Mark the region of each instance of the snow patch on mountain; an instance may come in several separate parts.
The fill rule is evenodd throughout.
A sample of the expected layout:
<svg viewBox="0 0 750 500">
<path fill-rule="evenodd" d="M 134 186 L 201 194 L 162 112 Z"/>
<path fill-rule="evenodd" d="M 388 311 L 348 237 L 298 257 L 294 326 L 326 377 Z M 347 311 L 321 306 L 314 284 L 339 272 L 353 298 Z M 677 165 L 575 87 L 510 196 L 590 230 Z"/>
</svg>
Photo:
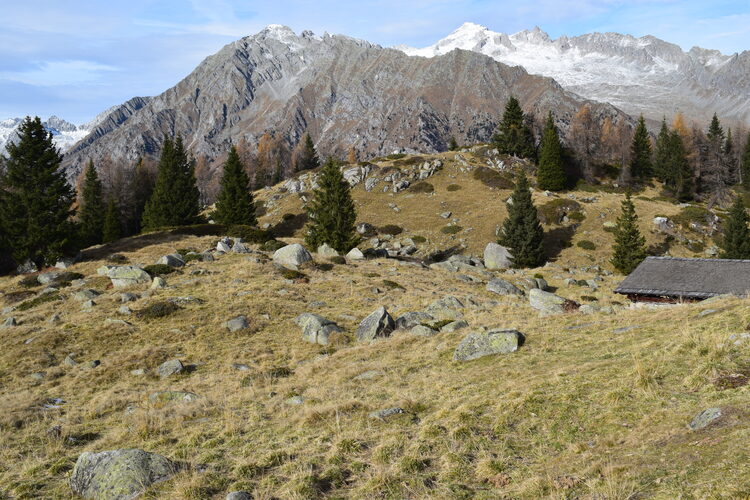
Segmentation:
<svg viewBox="0 0 750 500">
<path fill-rule="evenodd" d="M 52 134 L 52 140 L 55 145 L 62 153 L 69 149 L 76 143 L 82 139 L 105 118 L 111 110 L 107 110 L 99 115 L 89 123 L 78 125 L 73 124 L 52 114 L 43 124 L 48 132 Z M 18 138 L 18 129 L 23 121 L 23 118 L 9 118 L 11 119 L 0 120 L 0 154 L 6 155 L 6 145 L 10 142 L 15 142 Z"/>
</svg>

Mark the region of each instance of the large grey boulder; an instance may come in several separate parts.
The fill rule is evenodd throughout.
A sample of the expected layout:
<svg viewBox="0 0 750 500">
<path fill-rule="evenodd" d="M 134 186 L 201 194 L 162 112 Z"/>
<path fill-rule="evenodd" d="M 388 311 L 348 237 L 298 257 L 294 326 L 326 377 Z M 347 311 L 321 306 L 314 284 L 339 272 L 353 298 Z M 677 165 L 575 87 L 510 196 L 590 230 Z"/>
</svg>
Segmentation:
<svg viewBox="0 0 750 500">
<path fill-rule="evenodd" d="M 70 487 L 74 493 L 86 499 L 103 500 L 132 500 L 144 493 L 150 485 L 170 479 L 181 469 L 180 465 L 160 455 L 137 449 L 120 449 L 111 451 L 95 452 L 85 452 L 80 455 L 74 467 L 70 480 Z"/>
<path fill-rule="evenodd" d="M 484 251 L 484 264 L 487 269 L 493 270 L 512 268 L 512 264 L 511 260 L 512 256 L 507 248 L 495 243 L 488 243 Z"/>
<path fill-rule="evenodd" d="M 395 324 L 396 329 L 402 329 L 407 330 L 424 323 L 432 323 L 436 322 L 435 317 L 425 312 L 418 311 L 416 312 L 408 312 L 396 319 Z"/>
<path fill-rule="evenodd" d="M 466 336 L 460 343 L 454 352 L 453 359 L 456 361 L 467 361 L 490 355 L 510 353 L 516 351 L 523 343 L 525 339 L 524 335 L 520 332 L 516 330 L 494 330 L 485 332 L 473 332 Z"/>
<path fill-rule="evenodd" d="M 318 247 L 316 253 L 321 256 L 326 257 L 336 257 L 340 254 L 333 248 L 326 243 L 324 243 Z"/>
<path fill-rule="evenodd" d="M 558 314 L 570 311 L 576 310 L 579 308 L 579 304 L 573 301 L 539 289 L 533 289 L 529 291 L 529 300 L 531 307 L 538 310 L 544 314 Z"/>
<path fill-rule="evenodd" d="M 384 307 L 380 307 L 364 319 L 360 324 L 356 333 L 358 341 L 370 341 L 376 338 L 389 336 L 395 328 L 395 322 L 391 316 Z"/>
<path fill-rule="evenodd" d="M 165 378 L 174 375 L 182 373 L 185 369 L 183 363 L 178 359 L 173 359 L 165 362 L 160 365 L 157 369 L 157 373 L 160 378 Z"/>
<path fill-rule="evenodd" d="M 440 321 L 449 320 L 454 321 L 462 318 L 464 316 L 459 310 L 464 308 L 464 304 L 460 300 L 453 296 L 446 296 L 430 304 L 424 311 Z"/>
<path fill-rule="evenodd" d="M 498 278 L 494 278 L 487 284 L 486 288 L 487 290 L 500 295 L 524 295 L 524 292 L 517 287 L 511 283 L 502 279 Z"/>
<path fill-rule="evenodd" d="M 326 346 L 329 342 L 329 336 L 333 333 L 344 331 L 336 323 L 316 314 L 308 313 L 303 313 L 295 319 L 295 323 L 303 329 L 302 335 L 304 340 Z"/>
<path fill-rule="evenodd" d="M 156 263 L 157 264 L 167 265 L 173 267 L 184 267 L 185 263 L 181 255 L 174 253 L 176 254 L 170 254 L 162 256 Z"/>
<path fill-rule="evenodd" d="M 296 244 L 287 245 L 277 250 L 273 255 L 273 262 L 276 264 L 290 269 L 297 270 L 300 265 L 304 263 L 312 260 L 312 256 L 301 244 L 295 243 Z"/>
<path fill-rule="evenodd" d="M 111 266 L 105 272 L 107 277 L 111 279 L 112 283 L 115 288 L 126 288 L 134 285 L 151 283 L 151 277 L 146 271 L 139 267 L 135 266 Z"/>
<path fill-rule="evenodd" d="M 251 253 L 251 249 L 243 242 L 239 239 L 236 239 L 231 249 L 233 253 L 244 254 Z"/>
<path fill-rule="evenodd" d="M 362 260 L 366 259 L 364 254 L 360 249 L 355 247 L 346 254 L 346 258 L 349 260 Z"/>
</svg>

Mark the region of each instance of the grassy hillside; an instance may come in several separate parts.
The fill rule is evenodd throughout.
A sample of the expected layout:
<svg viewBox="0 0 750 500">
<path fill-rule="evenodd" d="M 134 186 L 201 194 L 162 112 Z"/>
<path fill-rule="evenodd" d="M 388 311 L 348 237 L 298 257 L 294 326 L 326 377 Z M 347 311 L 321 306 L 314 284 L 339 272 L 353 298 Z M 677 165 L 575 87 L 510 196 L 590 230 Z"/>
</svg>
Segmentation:
<svg viewBox="0 0 750 500">
<path fill-rule="evenodd" d="M 68 478 L 81 452 L 138 447 L 189 464 L 190 469 L 150 489 L 145 498 L 219 499 L 232 490 L 247 489 L 258 499 L 357 498 L 744 498 L 750 496 L 749 418 L 750 341 L 731 337 L 750 330 L 748 299 L 727 299 L 655 309 L 630 309 L 612 290 L 622 278 L 580 267 L 605 266 L 612 239 L 602 224 L 615 219 L 622 195 L 572 191 L 586 218 L 544 227 L 572 240 L 549 266 L 516 274 L 492 273 L 515 282 L 540 273 L 560 295 L 586 303 L 613 305 L 616 314 L 538 316 L 524 297 L 498 296 L 484 289 L 489 276 L 477 271 L 471 284 L 457 274 L 391 258 L 330 265 L 324 257 L 302 270 L 307 279 L 289 280 L 262 253 L 222 255 L 214 262 L 195 261 L 165 278 L 169 287 L 146 293 L 147 284 L 131 289 L 142 297 L 128 304 L 134 315 L 120 315 L 120 292 L 95 272 L 107 259 L 91 258 L 71 267 L 86 280 L 61 289 L 52 301 L 39 300 L 43 286 L 24 287 L 19 277 L 0 278 L 3 301 L 20 324 L 0 330 L 0 498 L 70 498 Z M 404 228 L 398 239 L 423 235 L 418 255 L 465 244 L 464 253 L 479 255 L 502 219 L 509 189 L 490 189 L 451 154 L 441 155 L 445 168 L 428 179 L 435 194 L 354 190 L 361 221 Z M 465 304 L 459 311 L 469 328 L 422 338 L 402 331 L 374 343 L 357 343 L 353 337 L 359 321 L 382 304 L 395 317 L 451 295 Z M 218 238 L 160 233 L 122 240 L 88 255 L 122 254 L 133 264 L 152 264 L 162 255 L 185 249 L 213 248 Z M 453 351 L 465 334 L 485 328 L 518 328 L 527 338 L 518 352 L 461 363 L 452 360 Z M 299 194 L 284 193 L 278 186 L 257 195 L 270 206 L 260 223 L 281 224 L 294 242 L 302 204 Z M 294 317 L 311 311 L 337 322 L 344 330 L 327 347 L 304 342 Z M 649 244 L 662 244 L 664 236 L 651 232 L 653 215 L 675 216 L 686 208 L 660 200 L 654 188 L 635 198 Z M 180 309 L 155 320 L 134 313 L 167 299 L 180 297 Z M 695 415 L 710 407 L 722 407 L 723 417 L 703 430 L 691 431 L 687 426 Z M 200 396 L 195 402 L 150 402 L 149 395 L 162 390 L 190 391 Z M 161 380 L 154 372 L 160 363 L 177 357 L 189 370 Z M 248 316 L 249 329 L 231 334 L 222 324 L 240 314 Z M 87 288 L 101 293 L 86 310 L 75 294 Z M 384 420 L 370 418 L 371 411 L 399 407 L 405 412 Z M 599 289 L 564 283 L 567 278 L 582 280 L 600 276 Z M 440 231 L 455 217 L 463 229 L 453 236 Z M 684 244 L 672 245 L 672 255 L 693 255 Z M 535 192 L 537 205 L 569 196 L 551 197 Z M 469 167 L 484 160 L 463 152 Z M 584 239 L 596 244 L 592 251 L 575 244 Z M 60 323 L 47 321 L 56 312 Z M 69 354 L 78 364 L 63 362 Z"/>
</svg>

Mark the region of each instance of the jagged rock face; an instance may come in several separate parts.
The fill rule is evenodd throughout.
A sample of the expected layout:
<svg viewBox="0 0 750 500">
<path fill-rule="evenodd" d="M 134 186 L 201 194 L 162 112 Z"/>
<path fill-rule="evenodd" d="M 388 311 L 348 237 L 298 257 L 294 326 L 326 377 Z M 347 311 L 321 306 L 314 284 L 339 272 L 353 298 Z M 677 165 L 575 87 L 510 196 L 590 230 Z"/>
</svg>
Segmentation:
<svg viewBox="0 0 750 500">
<path fill-rule="evenodd" d="M 116 109 L 102 124 L 65 156 L 65 165 L 71 174 L 80 171 L 88 159 L 109 155 L 116 161 L 134 162 L 142 154 L 157 154 L 164 135 L 181 134 L 192 153 L 214 159 L 223 156 L 230 146 L 244 139 L 254 145 L 265 131 L 280 134 L 291 147 L 308 130 L 321 153 L 343 156 L 352 144 L 364 155 L 388 154 L 398 149 L 429 152 L 445 149 L 451 134 L 461 142 L 487 141 L 494 132 L 508 96 L 516 95 L 526 110 L 543 117 L 552 108 L 564 133 L 581 100 L 550 79 L 527 74 L 522 68 L 510 67 L 479 54 L 460 50 L 437 58 L 408 57 L 402 52 L 342 36 L 318 37 L 307 31 L 298 36 L 288 28 L 272 26 L 253 36 L 233 42 L 202 62 L 188 77 L 164 93 L 149 100 L 131 101 Z M 596 117 L 622 115 L 610 105 L 596 104 L 593 110 Z"/>
<path fill-rule="evenodd" d="M 586 98 L 612 104 L 634 115 L 641 114 L 656 121 L 682 110 L 688 118 L 707 122 L 715 112 L 724 119 L 747 123 L 750 119 L 750 51 L 728 56 L 716 51 L 695 47 L 686 53 L 678 46 L 651 36 L 637 38 L 616 33 L 593 33 L 570 38 L 563 36 L 554 41 L 538 28 L 509 35 L 495 32 L 473 23 L 466 23 L 449 36 L 432 46 L 421 49 L 399 46 L 406 54 L 432 57 L 447 53 L 457 48 L 485 54 L 503 63 L 521 66 L 531 73 L 552 77 L 565 88 Z"/>
</svg>

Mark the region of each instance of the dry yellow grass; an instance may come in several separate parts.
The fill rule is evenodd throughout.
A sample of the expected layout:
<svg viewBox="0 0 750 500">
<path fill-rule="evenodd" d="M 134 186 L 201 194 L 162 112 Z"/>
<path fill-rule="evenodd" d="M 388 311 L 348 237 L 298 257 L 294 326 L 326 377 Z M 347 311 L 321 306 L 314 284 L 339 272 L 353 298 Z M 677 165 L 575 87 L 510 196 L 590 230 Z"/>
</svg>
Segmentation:
<svg viewBox="0 0 750 500">
<path fill-rule="evenodd" d="M 106 318 L 118 318 L 119 296 L 94 270 L 104 261 L 82 262 L 71 269 L 87 275 L 87 286 L 103 292 L 91 312 L 82 312 L 70 289 L 61 290 L 66 299 L 13 313 L 21 325 L 0 331 L 0 498 L 70 498 L 67 477 L 80 452 L 139 447 L 190 464 L 193 469 L 150 489 L 145 498 L 216 499 L 235 489 L 248 489 L 258 499 L 357 498 L 742 498 L 750 495 L 748 386 L 727 388 L 715 382 L 723 376 L 749 370 L 748 346 L 734 346 L 726 337 L 747 330 L 750 312 L 747 299 L 729 299 L 711 304 L 691 304 L 656 310 L 621 310 L 612 316 L 571 314 L 539 319 L 523 299 L 494 296 L 481 285 L 461 282 L 455 275 L 388 259 L 336 266 L 330 271 L 306 270 L 310 283 L 287 283 L 269 263 L 253 263 L 241 255 L 225 255 L 212 263 L 190 262 L 179 275 L 166 276 L 169 287 L 129 305 L 136 310 L 163 298 L 191 295 L 206 302 L 189 304 L 170 317 L 149 321 L 124 316 L 133 326 L 105 326 Z M 412 234 L 425 234 L 435 249 L 456 243 L 433 228 L 446 222 L 436 214 L 449 209 L 462 221 L 469 250 L 477 254 L 492 237 L 507 193 L 488 190 L 448 168 L 432 180 L 438 196 L 399 194 L 392 197 L 356 190 L 362 221 L 401 224 Z M 473 303 L 463 311 L 470 329 L 426 338 L 401 333 L 371 344 L 356 344 L 352 336 L 360 319 L 382 304 L 395 316 L 422 308 L 448 294 Z M 483 326 L 520 329 L 527 342 L 517 353 L 461 363 L 451 361 L 453 350 L 467 332 Z M 579 248 L 564 249 L 556 265 L 527 272 L 527 277 L 540 272 L 561 295 L 580 300 L 583 295 L 595 296 L 603 305 L 624 301 L 610 293 L 620 278 L 606 277 L 597 291 L 563 285 L 567 266 L 592 264 Z M 179 248 L 203 249 L 215 245 L 216 237 L 151 237 L 149 245 L 122 242 L 113 246 L 135 263 L 147 264 Z M 315 312 L 338 322 L 347 331 L 328 347 L 305 343 L 293 319 L 302 312 Z M 597 215 L 610 209 L 612 220 L 621 197 L 598 193 L 599 202 L 584 205 L 588 215 L 579 231 L 602 246 L 592 254 L 593 262 L 605 264 L 607 233 L 602 233 Z M 695 414 L 712 405 L 726 409 L 723 422 L 694 433 L 686 427 Z M 202 396 L 194 403 L 149 403 L 148 396 L 158 390 L 187 390 Z M 152 372 L 160 363 L 173 357 L 195 367 L 191 372 L 161 381 Z M 250 330 L 230 334 L 221 323 L 241 313 L 250 318 Z M 384 422 L 367 418 L 370 411 L 397 406 L 408 412 Z M 636 201 L 647 222 L 652 214 L 677 208 L 663 203 Z M 265 220 L 293 211 L 298 198 L 289 196 Z M 444 185 L 461 183 L 460 197 L 443 197 Z M 18 278 L 1 278 L 0 290 L 16 290 Z M 41 405 L 55 397 L 66 401 L 56 409 L 42 409 Z M 383 280 L 396 281 L 406 289 L 384 291 Z M 71 352 L 80 365 L 68 368 L 60 362 Z M 369 381 L 354 377 L 372 369 L 382 373 Z M 403 208 L 401 213 L 383 213 L 390 201 Z M 45 322 L 54 311 L 63 317 L 59 326 Z M 304 396 L 303 405 L 288 404 L 289 397 Z M 85 361 L 100 359 L 98 368 L 86 369 Z M 236 371 L 232 363 L 248 364 L 249 371 Z M 638 327 L 620 334 L 614 331 L 627 325 Z M 700 317 L 698 312 L 711 308 L 718 312 Z M 131 375 L 134 369 L 147 369 L 148 375 Z M 191 274 L 201 268 L 211 274 Z M 31 376 L 44 371 L 42 381 Z"/>
</svg>

